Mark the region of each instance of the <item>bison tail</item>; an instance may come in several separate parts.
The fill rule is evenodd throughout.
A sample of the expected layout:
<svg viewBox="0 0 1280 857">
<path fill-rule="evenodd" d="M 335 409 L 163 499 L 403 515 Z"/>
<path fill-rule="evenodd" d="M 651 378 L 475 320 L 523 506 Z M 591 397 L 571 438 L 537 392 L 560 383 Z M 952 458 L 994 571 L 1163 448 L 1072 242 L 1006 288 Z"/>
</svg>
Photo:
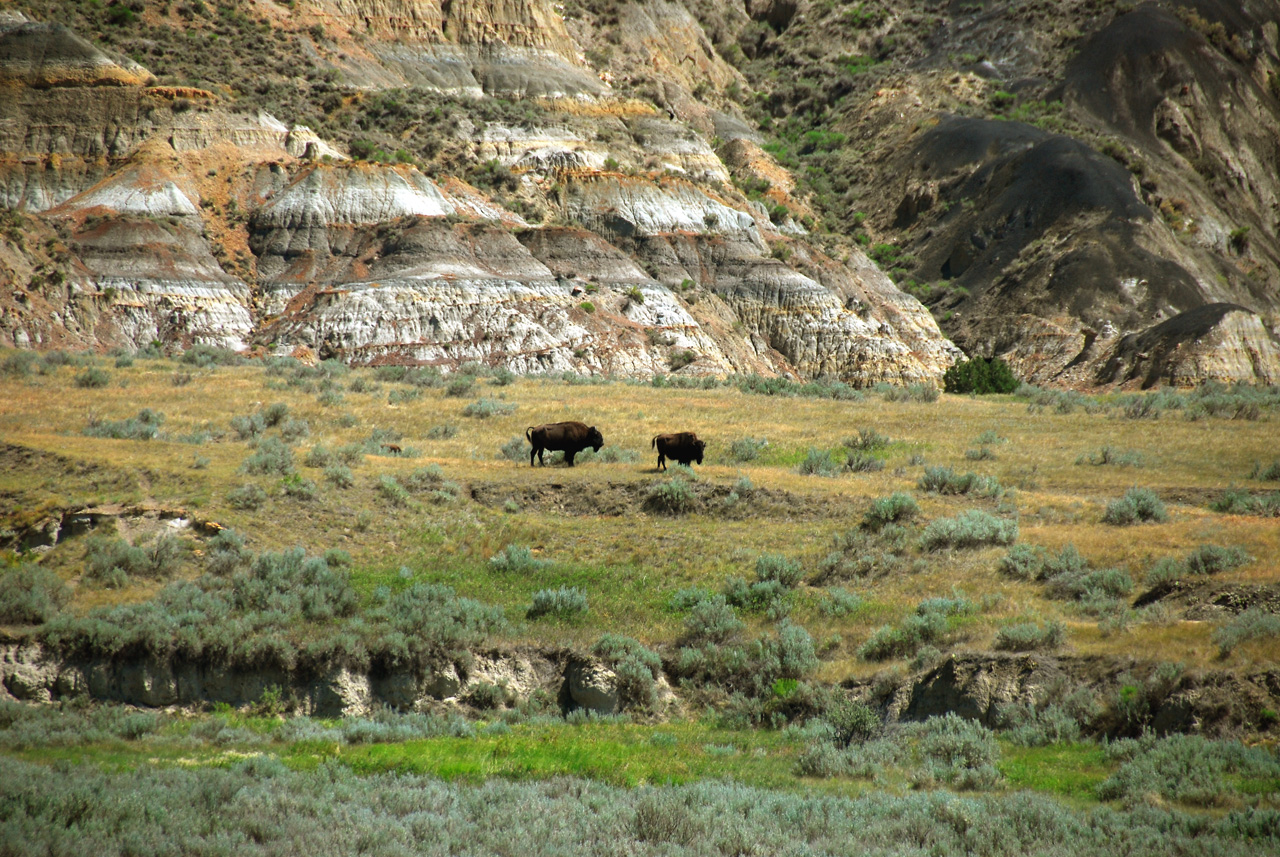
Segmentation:
<svg viewBox="0 0 1280 857">
<path fill-rule="evenodd" d="M 526 439 L 532 443 L 531 433 L 534 427 L 530 426 L 531 427 L 527 427 L 525 434 Z"/>
<path fill-rule="evenodd" d="M 655 436 L 651 441 L 651 449 L 656 447 L 656 442 L 659 436 Z"/>
</svg>

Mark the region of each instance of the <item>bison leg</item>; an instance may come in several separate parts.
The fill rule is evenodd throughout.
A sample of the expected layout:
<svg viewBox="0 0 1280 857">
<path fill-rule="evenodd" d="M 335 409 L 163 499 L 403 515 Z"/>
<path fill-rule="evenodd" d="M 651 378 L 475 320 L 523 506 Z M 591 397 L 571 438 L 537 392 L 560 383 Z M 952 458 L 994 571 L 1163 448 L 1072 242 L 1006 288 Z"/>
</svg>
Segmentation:
<svg viewBox="0 0 1280 857">
<path fill-rule="evenodd" d="M 659 471 L 663 471 L 666 469 L 665 458 L 664 454 L 660 452 L 658 458 L 657 468 Z"/>
<path fill-rule="evenodd" d="M 576 454 L 576 450 L 566 450 L 564 454 L 566 462 L 569 467 L 574 467 L 574 458 Z"/>
</svg>

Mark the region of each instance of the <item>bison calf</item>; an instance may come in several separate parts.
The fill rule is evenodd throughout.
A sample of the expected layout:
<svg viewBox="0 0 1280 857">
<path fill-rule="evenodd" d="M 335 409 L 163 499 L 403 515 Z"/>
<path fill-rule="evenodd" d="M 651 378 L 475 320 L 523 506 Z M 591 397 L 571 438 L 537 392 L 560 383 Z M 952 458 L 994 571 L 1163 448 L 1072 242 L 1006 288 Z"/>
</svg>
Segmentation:
<svg viewBox="0 0 1280 857">
<path fill-rule="evenodd" d="M 597 453 L 603 445 L 603 439 L 599 430 L 593 426 L 589 427 L 581 422 L 569 421 L 542 425 L 526 428 L 526 438 L 531 442 L 530 463 L 533 467 L 535 454 L 539 464 L 543 464 L 543 451 L 563 451 L 568 465 L 573 467 L 575 455 L 583 449 L 589 446 Z"/>
<path fill-rule="evenodd" d="M 689 466 L 692 461 L 696 460 L 698 464 L 702 464 L 705 441 L 698 439 L 695 432 L 680 432 L 657 435 L 651 440 L 651 448 L 656 448 L 658 452 L 658 470 L 666 470 L 666 459 L 670 458 L 685 466 Z"/>
</svg>

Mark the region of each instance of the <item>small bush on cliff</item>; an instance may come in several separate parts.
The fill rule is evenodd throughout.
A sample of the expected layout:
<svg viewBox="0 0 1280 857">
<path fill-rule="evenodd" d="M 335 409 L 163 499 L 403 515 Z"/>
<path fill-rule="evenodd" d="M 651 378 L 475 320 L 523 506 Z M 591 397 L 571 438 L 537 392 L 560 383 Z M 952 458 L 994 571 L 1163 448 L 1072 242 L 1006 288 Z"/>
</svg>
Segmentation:
<svg viewBox="0 0 1280 857">
<path fill-rule="evenodd" d="M 172 575 L 178 568 L 184 550 L 177 538 L 167 535 L 160 536 L 147 544 L 133 545 L 121 538 L 94 535 L 87 541 L 85 559 L 86 563 L 85 578 L 90 581 L 113 586 L 122 585 L 127 582 L 130 575 L 147 579 L 163 579 Z"/>
<path fill-rule="evenodd" d="M 33 564 L 23 564 L 0 571 L 0 623 L 39 624 L 47 621 L 60 611 L 70 600 L 71 592 L 64 582 L 52 571 Z"/>
<path fill-rule="evenodd" d="M 1001 627 L 997 632 L 993 646 L 996 650 L 1022 652 L 1026 651 L 1051 650 L 1060 647 L 1065 640 L 1066 628 L 1063 622 L 1055 620 L 1044 624 L 1035 621 L 1015 623 Z"/>
<path fill-rule="evenodd" d="M 944 392 L 962 394 L 972 393 L 977 395 L 1011 393 L 1019 388 L 1019 383 L 1006 363 L 999 358 L 975 358 L 955 364 L 946 371 L 943 378 Z"/>
<path fill-rule="evenodd" d="M 656 702 L 656 682 L 662 671 L 662 662 L 657 653 L 632 638 L 613 634 L 604 634 L 593 647 L 592 652 L 614 671 L 617 678 L 617 689 L 621 707 L 649 710 Z"/>
</svg>

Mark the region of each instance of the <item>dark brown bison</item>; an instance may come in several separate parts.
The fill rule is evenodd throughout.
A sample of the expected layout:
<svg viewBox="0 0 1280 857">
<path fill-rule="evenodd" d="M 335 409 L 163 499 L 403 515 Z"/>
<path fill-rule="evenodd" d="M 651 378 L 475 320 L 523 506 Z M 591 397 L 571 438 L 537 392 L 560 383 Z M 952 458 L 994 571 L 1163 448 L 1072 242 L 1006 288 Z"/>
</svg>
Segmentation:
<svg viewBox="0 0 1280 857">
<path fill-rule="evenodd" d="M 526 438 L 531 442 L 530 463 L 532 467 L 536 454 L 539 464 L 543 464 L 543 451 L 563 451 L 567 464 L 573 467 L 575 455 L 583 449 L 589 446 L 598 452 L 603 445 L 602 435 L 596 427 L 575 421 L 568 421 L 529 427 L 526 431 Z"/>
<path fill-rule="evenodd" d="M 651 448 L 656 448 L 658 452 L 658 469 L 662 470 L 666 469 L 665 459 L 669 458 L 676 461 L 682 465 L 689 466 L 692 461 L 696 460 L 698 464 L 702 464 L 705 445 L 705 441 L 698 439 L 695 432 L 680 432 L 657 435 L 651 440 Z"/>
</svg>

